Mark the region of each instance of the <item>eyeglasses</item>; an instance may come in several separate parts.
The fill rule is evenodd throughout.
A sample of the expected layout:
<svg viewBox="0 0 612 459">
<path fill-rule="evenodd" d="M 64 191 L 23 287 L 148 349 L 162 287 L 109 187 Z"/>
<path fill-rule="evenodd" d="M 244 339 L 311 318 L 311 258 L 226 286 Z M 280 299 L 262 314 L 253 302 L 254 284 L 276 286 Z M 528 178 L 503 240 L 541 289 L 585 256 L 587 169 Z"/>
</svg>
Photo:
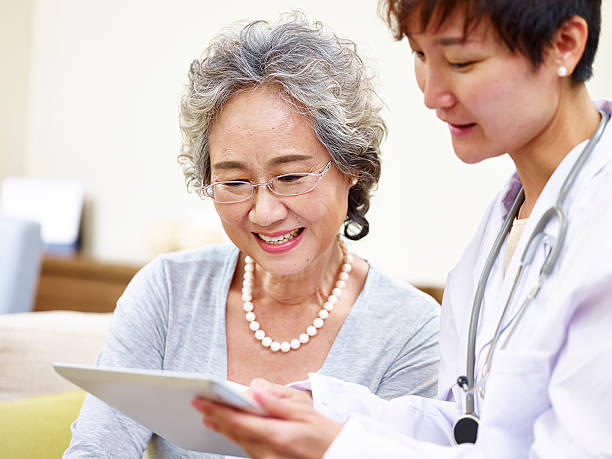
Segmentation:
<svg viewBox="0 0 612 459">
<path fill-rule="evenodd" d="M 257 187 L 265 186 L 273 193 L 279 196 L 295 196 L 305 194 L 313 190 L 322 177 L 331 167 L 332 161 L 331 159 L 320 173 L 292 173 L 276 176 L 263 183 L 253 184 L 247 181 L 228 181 L 216 182 L 202 187 L 201 192 L 203 196 L 209 197 L 218 203 L 236 203 L 245 201 L 252 197 Z"/>
</svg>

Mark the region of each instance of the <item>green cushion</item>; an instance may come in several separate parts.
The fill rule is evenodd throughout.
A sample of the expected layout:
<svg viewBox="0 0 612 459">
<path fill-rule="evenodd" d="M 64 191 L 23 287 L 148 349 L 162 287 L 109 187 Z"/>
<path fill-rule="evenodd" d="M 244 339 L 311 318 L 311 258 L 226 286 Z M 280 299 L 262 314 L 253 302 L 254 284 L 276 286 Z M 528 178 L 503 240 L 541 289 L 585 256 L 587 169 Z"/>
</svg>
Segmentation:
<svg viewBox="0 0 612 459">
<path fill-rule="evenodd" d="M 71 438 L 70 426 L 77 417 L 85 395 L 84 391 L 73 391 L 10 401 L 0 402 L 0 457 L 12 458 L 44 459 L 61 458 L 64 451 L 68 446 Z"/>
</svg>

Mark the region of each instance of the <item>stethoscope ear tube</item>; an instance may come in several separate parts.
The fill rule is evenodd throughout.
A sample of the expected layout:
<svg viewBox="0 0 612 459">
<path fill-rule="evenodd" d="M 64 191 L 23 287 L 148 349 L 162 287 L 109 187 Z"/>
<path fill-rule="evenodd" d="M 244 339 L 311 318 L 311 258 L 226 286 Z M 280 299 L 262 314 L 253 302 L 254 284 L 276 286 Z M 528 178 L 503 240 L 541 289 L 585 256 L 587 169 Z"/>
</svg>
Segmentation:
<svg viewBox="0 0 612 459">
<path fill-rule="evenodd" d="M 540 241 L 545 235 L 544 231 L 546 227 L 553 219 L 557 219 L 559 223 L 559 227 L 556 240 L 555 240 L 549 253 L 548 253 L 540 270 L 540 276 L 548 276 L 552 271 L 560 255 L 564 242 L 567 231 L 567 220 L 565 214 L 560 207 L 556 206 L 550 208 L 545 212 L 537 223 L 527 244 L 527 246 L 522 255 L 520 262 L 522 266 L 528 266 L 533 260 Z"/>
</svg>

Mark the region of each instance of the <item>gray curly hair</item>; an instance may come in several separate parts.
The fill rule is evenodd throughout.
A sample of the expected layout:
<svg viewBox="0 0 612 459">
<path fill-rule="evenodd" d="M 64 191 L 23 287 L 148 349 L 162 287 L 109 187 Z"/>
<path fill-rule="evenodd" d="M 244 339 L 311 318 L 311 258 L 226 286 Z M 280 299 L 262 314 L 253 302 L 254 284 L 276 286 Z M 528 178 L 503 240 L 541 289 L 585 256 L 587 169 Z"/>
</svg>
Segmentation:
<svg viewBox="0 0 612 459">
<path fill-rule="evenodd" d="M 309 23 L 303 13 L 293 12 L 277 26 L 264 21 L 251 22 L 237 31 L 222 33 L 216 37 L 206 50 L 203 58 L 192 62 L 189 72 L 189 82 L 181 102 L 180 125 L 183 136 L 182 150 L 178 158 L 185 176 L 188 190 L 200 190 L 210 182 L 209 134 L 212 124 L 226 102 L 239 92 L 258 86 L 272 84 L 279 88 L 280 96 L 300 113 L 308 118 L 319 140 L 326 148 L 339 171 L 346 175 L 357 179 L 357 184 L 350 188 L 347 213 L 344 223 L 344 235 L 351 240 L 361 239 L 369 233 L 369 224 L 365 216 L 370 206 L 370 194 L 380 178 L 380 143 L 388 131 L 379 113 L 381 108 L 372 83 L 373 78 L 356 52 L 356 46 L 352 41 L 341 39 L 329 31 L 319 22 Z"/>
</svg>

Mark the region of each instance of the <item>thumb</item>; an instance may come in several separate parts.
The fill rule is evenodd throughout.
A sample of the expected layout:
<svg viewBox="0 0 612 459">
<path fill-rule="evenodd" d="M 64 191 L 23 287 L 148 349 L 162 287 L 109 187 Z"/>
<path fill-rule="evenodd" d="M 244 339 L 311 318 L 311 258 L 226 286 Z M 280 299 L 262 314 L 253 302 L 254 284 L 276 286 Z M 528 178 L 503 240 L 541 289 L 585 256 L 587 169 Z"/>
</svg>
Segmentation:
<svg viewBox="0 0 612 459">
<path fill-rule="evenodd" d="M 278 398 L 288 398 L 292 394 L 291 390 L 284 386 L 270 382 L 262 378 L 256 378 L 251 381 L 250 388 L 253 395 L 257 391 L 261 392 L 265 392 Z"/>
<path fill-rule="evenodd" d="M 279 398 L 277 394 L 273 393 L 257 388 L 253 388 L 253 397 L 258 404 L 267 411 L 267 413 L 274 417 L 289 420 L 298 418 L 300 410 L 303 409 L 303 405 L 296 403 L 290 399 L 286 398 Z"/>
</svg>

